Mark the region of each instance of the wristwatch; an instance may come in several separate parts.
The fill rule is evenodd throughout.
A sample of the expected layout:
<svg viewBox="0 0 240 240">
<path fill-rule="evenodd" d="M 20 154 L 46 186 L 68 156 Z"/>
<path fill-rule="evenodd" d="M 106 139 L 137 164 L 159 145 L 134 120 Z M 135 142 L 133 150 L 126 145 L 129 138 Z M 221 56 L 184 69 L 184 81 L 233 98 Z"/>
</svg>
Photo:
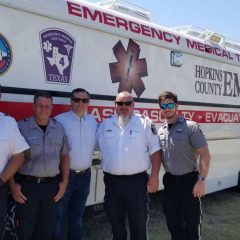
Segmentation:
<svg viewBox="0 0 240 240">
<path fill-rule="evenodd" d="M 199 179 L 202 183 L 203 182 L 207 179 L 205 178 L 207 177 L 199 175 L 198 177 L 198 181 Z"/>
</svg>

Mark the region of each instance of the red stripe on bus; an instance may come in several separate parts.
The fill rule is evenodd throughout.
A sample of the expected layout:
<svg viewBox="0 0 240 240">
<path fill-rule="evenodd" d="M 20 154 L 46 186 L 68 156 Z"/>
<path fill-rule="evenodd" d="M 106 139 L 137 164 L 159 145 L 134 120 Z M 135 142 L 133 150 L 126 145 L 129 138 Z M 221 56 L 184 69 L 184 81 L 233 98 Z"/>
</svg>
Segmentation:
<svg viewBox="0 0 240 240">
<path fill-rule="evenodd" d="M 193 120 L 199 123 L 240 123 L 240 112 L 211 111 L 206 111 L 184 110 L 178 110 L 179 114 L 182 115 L 191 120 Z M 32 115 L 32 103 L 26 103 L 0 101 L 0 111 L 5 113 L 13 117 L 18 120 L 28 117 Z M 111 115 L 114 114 L 114 107 L 96 106 L 89 106 L 89 113 L 93 115 L 97 120 L 99 122 Z M 157 109 L 151 108 L 135 108 L 134 111 L 150 118 L 156 123 L 160 123 L 164 120 L 160 110 L 156 108 Z M 70 109 L 70 105 L 60 104 L 54 104 L 53 115 L 54 116 L 57 114 L 68 111 Z"/>
</svg>

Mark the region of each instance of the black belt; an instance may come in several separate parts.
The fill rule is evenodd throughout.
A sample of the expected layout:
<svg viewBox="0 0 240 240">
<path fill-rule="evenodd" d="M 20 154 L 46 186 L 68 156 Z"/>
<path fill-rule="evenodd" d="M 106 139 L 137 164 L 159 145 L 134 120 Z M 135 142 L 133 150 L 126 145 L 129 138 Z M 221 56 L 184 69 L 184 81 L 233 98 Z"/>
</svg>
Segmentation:
<svg viewBox="0 0 240 240">
<path fill-rule="evenodd" d="M 130 178 L 137 177 L 142 175 L 146 175 L 147 173 L 148 172 L 144 171 L 139 173 L 128 175 L 117 175 L 111 174 L 107 172 L 104 172 L 105 175 L 108 176 L 116 178 Z"/>
<path fill-rule="evenodd" d="M 28 175 L 17 173 L 15 177 L 16 182 L 23 180 L 30 181 L 28 182 L 43 183 L 48 183 L 54 180 L 58 179 L 59 175 L 52 177 L 37 177 L 29 175 Z"/>
<path fill-rule="evenodd" d="M 169 172 L 165 173 L 166 175 L 167 176 L 168 176 L 173 179 L 185 179 L 192 178 L 198 176 L 199 172 L 198 174 L 198 171 L 192 171 L 194 172 L 190 172 L 182 175 L 174 175 Z"/>
<path fill-rule="evenodd" d="M 84 170 L 74 170 L 70 169 L 70 175 L 82 175 L 90 171 L 90 168 L 88 168 Z"/>
</svg>

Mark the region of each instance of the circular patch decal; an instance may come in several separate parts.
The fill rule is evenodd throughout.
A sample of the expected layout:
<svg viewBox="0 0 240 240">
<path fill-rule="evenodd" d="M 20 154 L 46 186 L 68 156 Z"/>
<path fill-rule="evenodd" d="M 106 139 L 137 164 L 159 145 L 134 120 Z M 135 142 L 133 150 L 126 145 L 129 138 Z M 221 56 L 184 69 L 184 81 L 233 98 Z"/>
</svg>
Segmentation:
<svg viewBox="0 0 240 240">
<path fill-rule="evenodd" d="M 5 74 L 9 69 L 11 65 L 12 61 L 12 50 L 10 45 L 8 41 L 5 36 L 0 33 L 0 76 Z"/>
</svg>

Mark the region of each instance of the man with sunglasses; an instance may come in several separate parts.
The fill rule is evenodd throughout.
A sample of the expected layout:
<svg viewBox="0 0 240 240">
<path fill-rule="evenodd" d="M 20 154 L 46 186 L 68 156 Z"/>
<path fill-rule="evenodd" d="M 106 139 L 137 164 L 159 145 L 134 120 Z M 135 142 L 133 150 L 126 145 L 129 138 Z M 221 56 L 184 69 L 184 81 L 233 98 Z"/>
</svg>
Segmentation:
<svg viewBox="0 0 240 240">
<path fill-rule="evenodd" d="M 68 184 L 64 197 L 59 203 L 58 208 L 58 216 L 55 231 L 55 240 L 63 240 L 65 235 L 64 230 L 64 225 L 66 217 L 66 213 L 68 212 L 68 239 L 73 240 L 81 240 L 81 233 L 82 219 L 86 203 L 90 190 L 91 167 L 93 154 L 96 142 L 96 132 L 98 125 L 94 117 L 87 113 L 88 108 L 89 106 L 90 96 L 89 92 L 81 88 L 77 88 L 72 91 L 70 100 L 71 104 L 71 110 L 65 113 L 56 116 L 56 119 L 62 123 L 66 131 L 71 148 L 70 155 L 70 172 Z"/>
<path fill-rule="evenodd" d="M 104 120 L 101 124 L 98 130 L 97 137 L 102 156 L 102 167 L 104 172 L 105 194 L 105 208 L 111 223 L 114 240 L 127 240 L 126 217 L 128 218 L 131 240 L 147 240 L 148 204 L 148 192 L 157 192 L 159 183 L 158 176 L 161 162 L 160 155 L 160 146 L 155 126 L 148 118 L 138 114 L 133 113 L 134 105 L 133 98 L 129 92 L 121 92 L 116 96 L 115 106 L 116 114 Z M 149 177 L 147 171 L 151 166 L 151 173 Z"/>
<path fill-rule="evenodd" d="M 182 116 L 178 116 L 177 110 L 178 108 L 178 99 L 176 94 L 169 91 L 165 91 L 160 94 L 158 99 L 162 114 L 165 118 L 165 121 L 159 130 L 159 135 L 162 151 L 162 161 L 166 173 L 164 174 L 163 179 L 165 198 L 163 203 L 163 207 L 166 218 L 168 229 L 171 235 L 172 240 L 201 240 L 201 205 L 200 198 L 205 194 L 205 180 L 209 171 L 210 159 L 210 155 L 206 139 L 197 123 L 186 119 Z M 197 156 L 199 156 L 199 165 L 197 162 Z"/>
</svg>

